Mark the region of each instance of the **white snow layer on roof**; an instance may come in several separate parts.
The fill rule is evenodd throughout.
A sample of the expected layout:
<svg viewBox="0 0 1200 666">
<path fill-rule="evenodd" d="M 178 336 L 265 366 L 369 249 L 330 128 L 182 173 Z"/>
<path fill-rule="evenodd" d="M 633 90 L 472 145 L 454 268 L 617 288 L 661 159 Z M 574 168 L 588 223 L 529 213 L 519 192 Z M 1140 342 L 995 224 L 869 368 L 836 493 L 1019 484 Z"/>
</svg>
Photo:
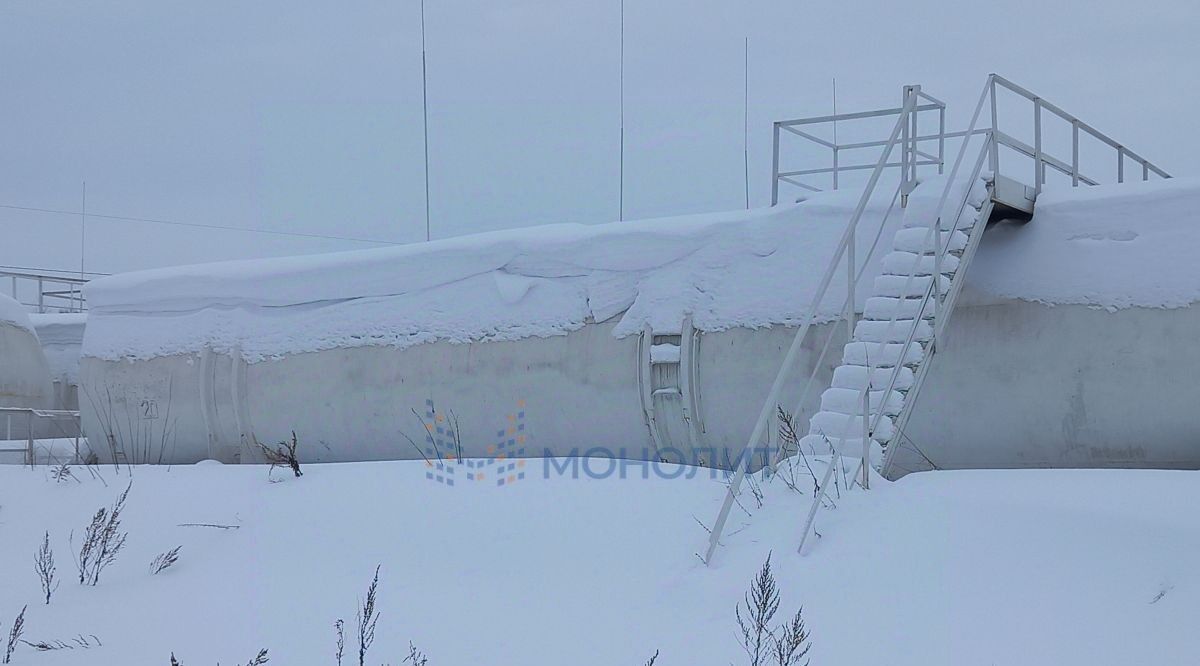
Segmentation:
<svg viewBox="0 0 1200 666">
<path fill-rule="evenodd" d="M 804 202 L 761 209 L 596 225 L 557 224 L 474 235 L 414 245 L 312 256 L 206 264 L 117 275 L 92 282 L 85 288 L 90 310 L 83 355 L 104 358 L 142 358 L 195 351 L 207 345 L 219 351 L 237 349 L 250 363 L 291 353 L 350 346 L 387 345 L 402 347 L 439 340 L 462 342 L 558 335 L 620 315 L 616 336 L 638 333 L 646 323 L 660 331 L 678 331 L 687 314 L 700 331 L 798 322 L 804 316 L 859 195 L 841 192 L 815 196 Z M 857 236 L 860 258 L 874 239 L 889 199 L 870 204 Z M 819 319 L 835 319 L 845 299 L 846 276 L 839 270 Z M 876 255 L 885 253 L 903 218 L 897 205 Z M 859 299 L 866 299 L 876 271 L 869 271 L 860 284 Z"/>
<path fill-rule="evenodd" d="M 87 285 L 90 317 L 82 354 L 101 358 L 145 358 L 200 350 L 237 351 L 248 361 L 340 347 L 387 345 L 401 348 L 432 341 L 468 342 L 557 335 L 620 315 L 614 334 L 621 338 L 650 326 L 657 331 L 677 331 L 686 315 L 703 331 L 797 323 L 804 318 L 859 195 L 845 190 L 771 208 L 595 225 L 559 224 L 474 235 L 421 244 L 321 255 L 197 265 L 116 275 Z M 1105 307 L 1181 307 L 1200 299 L 1200 270 L 1187 259 L 1200 254 L 1200 179 L 1043 192 L 1032 223 L 997 227 L 988 233 L 968 278 L 973 295 Z M 857 291 L 860 309 L 905 215 L 893 214 Z M 859 260 L 871 245 L 889 200 L 873 200 L 856 236 Z M 845 299 L 846 272 L 839 269 L 816 319 L 836 319 Z M 916 188 L 907 215 L 935 209 L 922 200 L 941 195 L 938 179 Z"/>
<path fill-rule="evenodd" d="M 1047 189 L 1037 199 L 1034 218 L 1027 224 L 998 226 L 988 231 L 970 267 L 967 284 L 972 298 L 985 297 L 1026 300 L 1050 304 L 1080 304 L 1114 310 L 1133 307 L 1179 308 L 1200 300 L 1200 194 L 1200 178 L 1179 178 L 1166 180 L 1075 188 Z"/>
<path fill-rule="evenodd" d="M 21 304 L 8 296 L 0 294 L 0 324 L 6 324 L 29 331 L 32 333 L 34 329 L 30 322 L 29 315 Z"/>
</svg>

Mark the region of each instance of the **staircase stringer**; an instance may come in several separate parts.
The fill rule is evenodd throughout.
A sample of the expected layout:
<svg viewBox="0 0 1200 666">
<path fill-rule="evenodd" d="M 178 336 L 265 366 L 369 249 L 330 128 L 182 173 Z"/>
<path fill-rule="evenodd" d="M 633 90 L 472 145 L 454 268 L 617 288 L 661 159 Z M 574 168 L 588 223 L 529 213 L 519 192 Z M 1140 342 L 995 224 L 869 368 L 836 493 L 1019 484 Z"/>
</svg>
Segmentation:
<svg viewBox="0 0 1200 666">
<path fill-rule="evenodd" d="M 894 433 L 887 446 L 881 472 L 885 478 L 892 478 L 894 453 L 902 446 L 902 437 L 908 421 L 912 414 L 921 389 L 934 359 L 938 352 L 942 343 L 944 331 L 955 309 L 956 303 L 964 285 L 967 272 L 989 222 L 995 205 L 992 195 L 992 185 L 988 185 L 988 194 L 983 203 L 968 242 L 959 260 L 959 264 L 950 282 L 950 286 L 939 308 L 930 344 L 926 350 L 926 354 L 916 369 L 912 386 L 904 397 L 902 408 L 894 421 Z"/>
</svg>

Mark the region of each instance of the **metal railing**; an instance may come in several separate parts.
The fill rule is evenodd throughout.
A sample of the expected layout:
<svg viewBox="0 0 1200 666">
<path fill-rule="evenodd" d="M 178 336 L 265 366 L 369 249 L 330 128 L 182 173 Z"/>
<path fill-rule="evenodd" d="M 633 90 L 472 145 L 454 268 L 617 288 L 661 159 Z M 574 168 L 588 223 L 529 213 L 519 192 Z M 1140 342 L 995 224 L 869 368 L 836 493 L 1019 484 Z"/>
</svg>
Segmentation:
<svg viewBox="0 0 1200 666">
<path fill-rule="evenodd" d="M 861 114 L 839 114 L 837 120 L 892 115 L 898 116 L 887 140 L 838 145 L 834 142 L 824 142 L 835 154 L 833 167 L 780 173 L 778 136 L 781 128 L 818 143 L 825 141 L 794 127 L 821 122 L 833 122 L 833 116 L 775 124 L 773 199 L 777 199 L 780 181 L 818 192 L 819 188 L 795 179 L 800 175 L 832 173 L 836 187 L 839 173 L 852 167 L 841 166 L 836 151 L 864 147 L 882 147 L 867 183 L 773 383 L 743 453 L 724 502 L 711 531 L 704 562 L 710 562 L 739 489 L 751 464 L 746 455 L 761 441 L 798 354 L 844 258 L 847 266 L 847 290 L 841 312 L 847 327 L 847 339 L 854 339 L 856 283 L 863 275 L 898 198 L 903 201 L 916 183 L 916 167 L 936 164 L 940 174 L 944 169 L 945 138 L 957 138 L 962 141 L 920 248 L 933 248 L 934 266 L 915 313 L 905 313 L 902 319 L 913 322 L 889 374 L 880 403 L 872 416 L 870 402 L 874 376 L 901 315 L 901 307 L 895 307 L 873 358 L 867 355 L 865 380 L 854 404 L 862 404 L 862 414 L 850 414 L 836 442 L 830 442 L 832 457 L 811 508 L 801 541 L 801 549 L 830 478 L 845 453 L 846 439 L 856 417 L 862 420 L 862 451 L 845 457 L 860 457 L 861 486 L 869 487 L 869 448 L 885 414 L 885 406 L 897 384 L 926 312 L 932 304 L 933 314 L 929 337 L 911 387 L 896 418 L 884 465 L 889 465 L 919 387 L 947 323 L 963 281 L 960 276 L 982 236 L 988 220 L 977 218 L 951 282 L 943 283 L 945 259 L 977 182 L 984 178 L 984 163 L 991 165 L 989 194 L 980 204 L 978 218 L 986 218 L 991 208 L 994 185 L 999 177 L 1000 148 L 1009 148 L 1034 159 L 1035 194 L 1045 181 L 1045 166 L 1064 171 L 1075 186 L 1101 182 L 1080 172 L 1079 135 L 1080 130 L 1117 149 L 1118 182 L 1123 182 L 1123 163 L 1128 158 L 1142 166 L 1144 181 L 1152 174 L 1169 179 L 1166 172 L 1081 121 L 995 74 L 989 76 L 966 131 L 944 132 L 944 105 L 921 92 L 920 86 L 905 86 L 903 107 Z M 857 227 L 885 169 L 900 167 L 901 179 L 860 268 L 856 262 L 855 249 Z M 1030 147 L 998 129 L 997 85 L 1034 101 L 1035 146 Z M 1071 122 L 1073 162 L 1066 164 L 1044 151 L 1040 117 L 1043 108 Z M 983 138 L 977 158 L 967 177 L 961 198 L 952 209 L 953 223 L 946 227 L 943 216 L 969 148 L 976 136 Z M 830 333 L 809 375 L 792 415 L 799 416 L 835 336 Z M 939 135 L 918 136 L 916 114 L 930 108 L 939 110 Z M 921 269 L 919 253 L 896 300 L 907 300 Z M 918 149 L 921 141 L 939 141 L 937 157 Z M 990 98 L 990 127 L 980 127 L 982 112 Z M 901 146 L 900 162 L 889 161 L 897 145 Z M 786 454 L 782 446 L 772 465 Z M 934 100 L 925 105 L 918 100 Z"/>
<path fill-rule="evenodd" d="M 1046 166 L 1050 167 L 1072 178 L 1072 186 L 1101 184 L 1101 180 L 1082 174 L 1080 162 L 1080 146 L 1081 132 L 1097 140 L 1115 151 L 1116 183 L 1125 183 L 1125 165 L 1127 158 L 1141 167 L 1141 181 L 1149 180 L 1152 174 L 1164 178 L 1171 178 L 1168 173 L 1118 142 L 1055 105 L 1001 76 L 992 73 L 989 77 L 986 91 L 991 103 L 991 124 L 994 131 L 994 141 L 1000 146 L 1007 147 L 1033 160 L 1033 185 L 1039 194 L 1046 181 Z M 1000 129 L 997 91 L 1003 89 L 1033 103 L 1033 124 L 1034 142 L 1031 146 Z M 1051 113 L 1071 126 L 1071 156 L 1069 161 L 1050 155 L 1045 149 L 1045 139 L 1043 127 L 1043 112 Z M 999 151 L 994 151 L 990 167 L 993 173 L 999 173 Z"/>
<path fill-rule="evenodd" d="M 20 271 L 0 270 L 0 285 L 7 286 L 10 296 L 26 307 L 35 308 L 37 313 L 56 312 L 86 312 L 86 304 L 81 287 L 88 282 L 89 278 Z"/>
<path fill-rule="evenodd" d="M 1072 186 L 1100 184 L 1106 180 L 1091 169 L 1101 169 L 1101 164 L 1088 164 L 1089 175 L 1084 173 L 1080 154 L 1081 139 L 1088 137 L 1115 151 L 1111 165 L 1116 169 L 1115 183 L 1126 182 L 1126 162 L 1140 168 L 1141 181 L 1153 177 L 1170 178 L 1169 173 L 1092 126 L 1028 90 L 999 75 L 990 74 L 983 95 L 990 100 L 990 127 L 981 127 L 971 131 L 946 132 L 946 104 L 922 91 L 919 86 L 905 86 L 904 95 L 914 88 L 921 101 L 908 116 L 908 122 L 901 132 L 899 161 L 886 163 L 885 168 L 898 168 L 906 191 L 902 193 L 902 207 L 906 196 L 916 184 L 918 167 L 936 166 L 938 175 L 944 173 L 946 142 L 990 131 L 997 148 L 1004 148 L 1031 160 L 1033 165 L 1030 183 L 1039 195 L 1046 180 L 1047 167 L 1071 178 Z M 874 168 L 874 164 L 843 163 L 844 152 L 884 147 L 886 140 L 843 143 L 820 137 L 802 128 L 899 115 L 904 107 L 840 114 L 774 122 L 773 130 L 773 153 L 772 206 L 779 202 L 780 184 L 786 184 L 811 192 L 819 192 L 825 189 L 812 183 L 811 177 L 828 174 L 832 177 L 832 190 L 840 189 L 842 175 L 849 172 Z M 790 133 L 828 150 L 832 160 L 827 166 L 781 171 L 781 132 Z M 1006 120 L 1001 114 L 998 99 L 1000 90 L 1032 103 L 1032 145 L 1002 127 Z M 1048 142 L 1043 120 L 1046 113 L 1062 120 L 1070 129 L 1070 137 L 1063 137 L 1064 144 L 1069 140 L 1072 152 L 1069 158 L 1054 155 L 1045 147 Z M 918 133 L 921 112 L 937 112 L 938 127 L 937 133 L 923 134 Z M 988 160 L 991 173 L 999 173 L 1002 151 L 996 149 Z M 936 148 L 922 148 L 935 143 Z"/>
<path fill-rule="evenodd" d="M 829 174 L 832 178 L 832 190 L 839 190 L 843 173 L 876 169 L 876 162 L 843 162 L 845 153 L 858 154 L 865 149 L 884 148 L 889 141 L 883 140 L 838 143 L 836 136 L 837 124 L 870 119 L 900 116 L 904 118 L 899 137 L 903 148 L 898 161 L 885 163 L 883 168 L 898 168 L 909 189 L 915 181 L 917 168 L 921 166 L 937 166 L 939 175 L 943 171 L 946 139 L 957 135 L 945 133 L 945 103 L 921 91 L 920 86 L 905 86 L 903 94 L 905 100 L 914 94 L 918 101 L 909 111 L 907 106 L 871 111 L 846 113 L 774 122 L 773 128 L 773 158 L 772 205 L 778 204 L 780 183 L 784 183 L 813 192 L 821 192 L 822 188 L 811 183 L 811 176 Z M 831 161 L 830 166 L 784 171 L 780 171 L 781 132 L 787 132 L 830 151 Z M 937 134 L 921 136 L 918 132 L 922 112 L 936 112 L 939 129 Z M 831 125 L 834 129 L 833 138 L 825 139 L 806 130 L 812 126 Z M 930 152 L 921 149 L 922 144 L 935 141 L 936 147 Z"/>
<path fill-rule="evenodd" d="M 73 428 L 63 430 L 63 439 L 73 439 L 75 443 L 75 460 L 59 462 L 77 462 L 79 455 L 79 441 L 81 437 L 79 424 L 80 420 L 80 412 L 72 410 L 45 410 L 32 408 L 0 407 L 0 416 L 5 420 L 4 444 L 0 445 L 0 454 L 18 453 L 24 455 L 24 463 L 32 467 L 36 461 L 35 443 L 39 440 L 35 423 L 56 423 L 64 421 L 71 421 Z M 25 420 L 25 436 L 21 446 L 15 446 L 13 436 L 13 418 Z"/>
<path fill-rule="evenodd" d="M 744 451 L 752 451 L 764 435 L 767 424 L 777 408 L 777 402 L 809 330 L 816 320 L 817 314 L 838 269 L 845 257 L 848 268 L 847 293 L 844 310 L 849 334 L 853 333 L 855 304 L 855 285 L 858 274 L 854 255 L 857 227 L 884 170 L 895 165 L 889 163 L 893 151 L 910 121 L 909 115 L 918 108 L 919 86 L 907 87 L 904 105 L 898 110 L 896 122 L 872 170 L 869 179 L 819 284 L 802 324 L 793 339 L 761 410 Z M 742 460 L 729 485 L 726 498 L 711 530 L 704 561 L 710 562 L 737 494 L 749 468 L 750 460 Z M 902 194 L 903 182 L 896 190 L 897 196 Z M 886 216 L 879 230 L 886 226 Z M 868 256 L 862 262 L 867 264 Z"/>
</svg>

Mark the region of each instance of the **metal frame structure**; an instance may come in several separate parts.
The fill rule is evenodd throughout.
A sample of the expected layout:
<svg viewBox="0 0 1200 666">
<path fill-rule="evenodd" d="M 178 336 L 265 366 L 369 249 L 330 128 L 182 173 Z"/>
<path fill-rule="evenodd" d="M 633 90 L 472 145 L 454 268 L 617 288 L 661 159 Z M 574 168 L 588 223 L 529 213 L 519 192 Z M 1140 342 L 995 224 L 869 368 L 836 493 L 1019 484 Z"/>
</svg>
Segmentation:
<svg viewBox="0 0 1200 666">
<path fill-rule="evenodd" d="M 907 119 L 901 128 L 900 140 L 903 147 L 899 161 L 885 163 L 883 168 L 899 168 L 904 181 L 913 186 L 918 166 L 937 165 L 939 175 L 944 167 L 945 140 L 957 135 L 945 133 L 945 103 L 921 91 L 920 86 L 905 86 L 904 99 L 914 94 L 919 102 L 908 111 L 906 106 L 871 111 L 847 113 L 775 122 L 773 126 L 773 160 L 772 205 L 778 204 L 780 183 L 784 183 L 813 192 L 820 192 L 821 188 L 804 181 L 801 177 L 828 174 L 832 175 L 832 190 L 839 190 L 841 173 L 876 169 L 876 163 L 856 163 L 846 164 L 842 162 L 844 153 L 884 147 L 889 141 L 884 140 L 844 143 L 825 139 L 799 128 L 868 119 L 902 116 Z M 832 166 L 780 172 L 781 131 L 790 133 L 830 150 Z M 938 135 L 918 136 L 918 123 L 922 112 L 937 112 L 939 127 Z M 928 141 L 937 141 L 936 153 L 921 150 L 919 146 Z"/>
<path fill-rule="evenodd" d="M 10 296 L 26 307 L 36 308 L 37 313 L 56 312 L 74 313 L 87 311 L 86 305 L 82 291 L 82 285 L 88 282 L 88 278 L 75 277 L 23 271 L 0 270 L 0 280 L 8 279 L 10 283 Z M 29 283 L 36 295 L 34 302 L 22 300 L 24 294 L 31 290 L 20 288 Z"/>
<path fill-rule="evenodd" d="M 1033 161 L 1032 185 L 1039 194 L 1046 181 L 1046 166 L 1072 178 L 1072 186 L 1100 184 L 1103 180 L 1083 174 L 1080 163 L 1080 145 L 1082 137 L 1090 137 L 1116 151 L 1117 183 L 1125 182 L 1125 163 L 1129 161 L 1140 167 L 1142 181 L 1149 180 L 1152 175 L 1169 179 L 1169 174 L 1140 155 L 1061 108 L 1002 76 L 990 74 L 983 95 L 990 100 L 991 126 L 976 130 L 975 134 L 991 130 L 994 145 L 1008 149 Z M 840 143 L 816 136 L 802 127 L 900 115 L 904 113 L 904 107 L 777 121 L 773 125 L 773 156 L 772 205 L 779 203 L 780 183 L 817 193 L 823 189 L 800 178 L 830 173 L 834 190 L 839 189 L 841 173 L 876 168 L 874 163 L 842 164 L 842 154 L 848 151 L 885 147 L 886 140 Z M 884 168 L 900 168 L 902 180 L 910 191 L 915 184 L 917 167 L 938 166 L 938 175 L 944 172 L 946 140 L 967 138 L 967 131 L 946 132 L 946 103 L 920 90 L 920 86 L 904 86 L 905 98 L 913 88 L 921 102 L 908 113 L 909 122 L 901 129 L 899 161 L 886 163 Z M 781 150 L 781 132 L 787 132 L 830 150 L 832 165 L 780 172 Z M 1032 103 L 1034 144 L 1030 145 L 1001 128 L 997 96 L 1001 90 Z M 1071 157 L 1056 157 L 1044 149 L 1043 113 L 1049 113 L 1071 126 Z M 920 113 L 937 111 L 938 133 L 921 135 L 917 132 Z M 996 150 L 988 162 L 991 173 L 999 173 L 1000 151 Z M 923 150 L 920 146 L 935 142 L 937 149 Z"/>
<path fill-rule="evenodd" d="M 79 441 L 81 437 L 79 427 L 80 412 L 72 410 L 45 410 L 30 408 L 0 407 L 0 415 L 4 415 L 6 423 L 5 436 L 5 441 L 10 443 L 16 441 L 12 439 L 12 421 L 14 416 L 24 416 L 26 420 L 26 432 L 25 445 L 21 447 L 14 447 L 10 446 L 0 447 L 0 454 L 7 453 L 22 453 L 25 457 L 25 464 L 32 467 L 36 461 L 35 450 L 34 421 L 58 421 L 68 420 L 76 424 L 73 431 L 77 434 L 66 438 L 75 440 L 75 447 L 76 459 L 79 459 Z M 78 462 L 76 460 L 62 462 Z"/>
<path fill-rule="evenodd" d="M 832 174 L 835 190 L 842 171 L 870 168 L 872 172 L 821 280 L 807 313 L 795 336 L 761 410 L 712 529 L 703 560 L 710 563 L 749 466 L 750 454 L 763 439 L 781 392 L 834 277 L 845 258 L 848 288 L 841 308 L 852 340 L 856 317 L 855 292 L 899 198 L 902 205 L 916 183 L 917 166 L 936 165 L 940 174 L 944 171 L 945 139 L 959 138 L 962 142 L 939 199 L 938 214 L 930 221 L 922 247 L 933 248 L 934 268 L 915 313 L 903 317 L 913 322 L 882 394 L 884 401 L 892 393 L 926 312 L 932 307 L 932 334 L 924 347 L 925 353 L 897 420 L 884 462 L 885 473 L 891 463 L 904 427 L 963 283 L 962 277 L 984 233 L 994 204 L 1028 209 L 1044 184 L 1047 165 L 1071 177 L 1073 186 L 1099 184 L 1099 180 L 1082 174 L 1079 153 L 1081 131 L 1117 150 L 1117 182 L 1124 182 L 1124 166 L 1127 159 L 1141 166 L 1143 181 L 1152 175 L 1170 179 L 1168 173 L 1072 115 L 1002 77 L 989 75 L 966 131 L 945 133 L 944 104 L 913 86 L 904 87 L 904 105 L 895 109 L 777 122 L 774 127 L 773 203 L 777 203 L 780 181 L 812 191 L 820 189 L 797 179 L 800 175 Z M 843 457 L 860 459 L 861 487 L 869 487 L 869 446 L 885 412 L 881 404 L 872 416 L 870 402 L 876 368 L 902 312 L 895 308 L 874 359 L 866 365 L 866 379 L 855 404 L 861 404 L 862 437 L 860 451 L 847 451 L 846 437 L 856 416 L 850 415 L 838 441 L 831 443 L 833 455 L 809 512 L 800 541 L 802 550 L 831 477 Z M 796 128 L 804 125 L 892 115 L 898 116 L 887 140 L 838 145 Z M 885 169 L 901 168 L 901 178 L 864 258 L 855 257 L 856 229 Z M 832 167 L 779 172 L 779 136 L 782 129 L 832 149 Z M 1030 146 L 1001 129 L 996 95 L 1001 88 L 1033 102 L 1034 146 Z M 997 194 L 1000 184 L 1013 181 L 1000 173 L 1000 154 L 1002 147 L 1033 159 L 1032 197 L 1026 202 L 1007 201 Z M 988 191 L 950 284 L 943 281 L 943 266 L 960 219 L 970 201 L 973 182 L 988 180 Z M 1070 164 L 1045 152 L 1042 125 L 1043 110 L 1070 122 L 1072 157 Z M 942 215 L 974 138 L 983 138 L 962 196 L 952 209 L 953 221 L 947 227 Z M 882 148 L 874 165 L 841 165 L 839 151 L 872 147 Z M 823 366 L 833 336 L 830 335 L 812 368 L 793 414 L 797 414 L 815 383 L 816 371 Z M 931 110 L 939 112 L 939 134 L 918 136 L 917 113 Z M 902 298 L 911 293 L 921 266 L 917 260 L 905 281 Z M 938 141 L 938 156 L 918 149 L 926 141 Z M 990 99 L 990 126 L 981 126 L 980 120 Z M 902 150 L 899 162 L 889 161 L 898 144 Z M 781 450 L 773 463 L 777 464 L 785 452 Z"/>
</svg>

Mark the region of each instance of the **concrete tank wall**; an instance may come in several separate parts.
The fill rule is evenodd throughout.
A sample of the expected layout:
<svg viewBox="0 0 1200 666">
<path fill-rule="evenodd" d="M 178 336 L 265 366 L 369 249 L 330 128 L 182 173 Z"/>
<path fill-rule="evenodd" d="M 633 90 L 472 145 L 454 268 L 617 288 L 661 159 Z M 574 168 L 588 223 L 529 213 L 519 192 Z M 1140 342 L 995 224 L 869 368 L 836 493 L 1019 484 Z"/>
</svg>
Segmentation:
<svg viewBox="0 0 1200 666">
<path fill-rule="evenodd" d="M 467 344 L 433 343 L 400 350 L 390 347 L 359 347 L 293 355 L 249 365 L 235 355 L 208 352 L 135 361 L 105 361 L 85 356 L 81 368 L 83 426 L 93 442 L 102 443 L 110 434 L 129 459 L 144 462 L 191 462 L 209 457 L 230 462 L 258 458 L 252 442 L 274 444 L 296 432 L 303 457 L 310 462 L 421 458 L 413 443 L 423 444 L 425 424 L 443 427 L 457 421 L 464 457 L 492 456 L 514 428 L 525 434 L 524 456 L 584 454 L 658 459 L 639 392 L 639 337 L 614 338 L 612 323 L 590 324 L 565 336 Z M 717 452 L 686 451 L 709 465 L 739 454 L 795 329 L 779 328 L 737 329 L 700 335 L 695 382 L 700 391 L 702 448 Z M 845 336 L 844 326 L 815 326 L 798 367 L 807 375 L 817 354 L 811 345 L 824 344 L 827 334 L 838 336 L 818 381 L 827 384 Z M 786 393 L 789 404 L 799 398 L 798 378 Z M 805 417 L 819 400 L 819 389 L 809 396 Z M 428 418 L 430 400 L 435 407 L 435 418 Z"/>
<path fill-rule="evenodd" d="M 1109 311 L 1077 305 L 1044 305 L 1020 300 L 963 307 L 955 311 L 947 337 L 937 354 L 906 431 L 911 440 L 897 451 L 897 471 L 928 469 L 932 466 L 913 450 L 916 445 L 938 468 L 1079 467 L 1139 467 L 1195 469 L 1200 466 L 1200 387 L 1195 378 L 1200 365 L 1200 348 L 1195 344 L 1200 327 L 1200 310 L 1193 307 L 1169 309 L 1137 308 Z"/>
<path fill-rule="evenodd" d="M 276 443 L 296 431 L 305 460 L 417 459 L 425 425 L 444 429 L 457 420 L 464 457 L 490 456 L 514 432 L 525 433 L 522 456 L 583 454 L 657 458 L 640 397 L 638 336 L 615 339 L 611 323 L 591 324 L 566 336 L 468 344 L 433 343 L 408 348 L 364 347 L 305 353 L 249 365 L 235 355 L 211 353 L 117 362 L 85 358 L 82 367 L 84 427 L 93 440 L 110 431 L 138 461 L 189 462 L 211 457 L 227 461 L 259 459 L 250 442 Z M 897 456 L 898 469 L 1009 467 L 1200 467 L 1200 426 L 1193 416 L 1200 389 L 1192 379 L 1200 363 L 1200 350 L 1191 344 L 1200 325 L 1200 312 L 1191 308 L 1163 309 L 1132 308 L 1113 312 L 1084 307 L 1006 301 L 962 306 L 956 311 L 906 432 L 911 440 Z M 717 450 L 705 463 L 718 465 L 739 453 L 795 329 L 785 327 L 729 330 L 698 335 L 696 378 L 702 448 Z M 783 404 L 791 405 L 826 335 L 836 336 L 832 353 L 800 418 L 805 420 L 828 382 L 845 336 L 842 326 L 824 325 L 811 334 Z M 445 421 L 429 418 L 428 400 Z"/>
</svg>

